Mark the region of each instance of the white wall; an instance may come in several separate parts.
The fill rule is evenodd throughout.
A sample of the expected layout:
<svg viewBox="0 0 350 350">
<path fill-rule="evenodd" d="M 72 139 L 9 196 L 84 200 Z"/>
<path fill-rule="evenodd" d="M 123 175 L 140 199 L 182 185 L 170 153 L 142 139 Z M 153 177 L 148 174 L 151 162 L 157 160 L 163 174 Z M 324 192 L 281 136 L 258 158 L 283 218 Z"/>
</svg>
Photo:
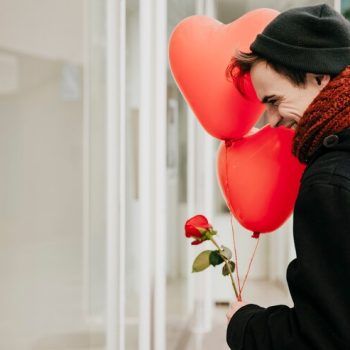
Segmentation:
<svg viewBox="0 0 350 350">
<path fill-rule="evenodd" d="M 82 320 L 82 305 L 81 301 L 82 285 L 82 100 L 63 100 L 61 91 L 62 65 L 20 55 L 18 61 L 20 75 L 19 88 L 16 93 L 0 97 L 0 240 L 0 275 L 1 279 L 0 318 L 1 329 L 0 338 L 0 349 L 35 349 L 35 344 L 53 334 L 78 328 Z"/>
<path fill-rule="evenodd" d="M 87 0 L 0 0 L 0 47 L 8 50 L 35 56 L 39 56 L 56 60 L 64 60 L 79 63 L 83 63 L 83 34 L 84 4 Z"/>
</svg>

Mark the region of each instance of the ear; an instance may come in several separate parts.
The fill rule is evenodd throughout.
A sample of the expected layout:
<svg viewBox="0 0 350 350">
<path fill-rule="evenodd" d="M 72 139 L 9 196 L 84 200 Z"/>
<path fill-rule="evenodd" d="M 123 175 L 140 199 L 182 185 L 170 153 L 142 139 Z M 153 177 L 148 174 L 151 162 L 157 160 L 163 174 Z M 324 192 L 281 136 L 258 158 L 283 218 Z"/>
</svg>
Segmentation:
<svg viewBox="0 0 350 350">
<path fill-rule="evenodd" d="M 317 87 L 320 91 L 329 83 L 330 79 L 330 75 L 324 75 L 316 74 L 312 74 L 312 78 L 317 85 Z"/>
</svg>

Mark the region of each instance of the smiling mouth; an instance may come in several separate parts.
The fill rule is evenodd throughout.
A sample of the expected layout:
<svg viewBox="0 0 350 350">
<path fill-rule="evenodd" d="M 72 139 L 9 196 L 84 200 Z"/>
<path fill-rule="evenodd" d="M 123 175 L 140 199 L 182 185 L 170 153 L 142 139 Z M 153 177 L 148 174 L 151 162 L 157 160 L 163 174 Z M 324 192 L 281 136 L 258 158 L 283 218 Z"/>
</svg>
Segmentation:
<svg viewBox="0 0 350 350">
<path fill-rule="evenodd" d="M 276 127 L 283 126 L 287 128 L 297 129 L 296 128 L 297 124 L 298 123 L 294 120 L 289 123 L 283 124 L 284 120 L 282 117 L 275 126 Z"/>
</svg>

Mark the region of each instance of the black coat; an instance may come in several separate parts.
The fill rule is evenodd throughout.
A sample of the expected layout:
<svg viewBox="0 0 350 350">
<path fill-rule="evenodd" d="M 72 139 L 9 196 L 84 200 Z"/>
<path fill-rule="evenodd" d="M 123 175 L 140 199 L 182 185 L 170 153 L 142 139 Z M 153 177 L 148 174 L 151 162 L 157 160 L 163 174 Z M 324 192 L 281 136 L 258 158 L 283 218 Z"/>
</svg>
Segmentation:
<svg viewBox="0 0 350 350">
<path fill-rule="evenodd" d="M 283 304 L 264 308 L 254 304 L 245 305 L 234 314 L 227 329 L 227 342 L 232 350 L 350 350 L 350 128 L 345 130 L 325 138 L 322 144 L 310 160 L 303 174 L 298 195 L 294 209 L 293 232 L 297 258 L 290 262 L 287 271 L 287 281 L 294 305 L 291 309 Z"/>
</svg>

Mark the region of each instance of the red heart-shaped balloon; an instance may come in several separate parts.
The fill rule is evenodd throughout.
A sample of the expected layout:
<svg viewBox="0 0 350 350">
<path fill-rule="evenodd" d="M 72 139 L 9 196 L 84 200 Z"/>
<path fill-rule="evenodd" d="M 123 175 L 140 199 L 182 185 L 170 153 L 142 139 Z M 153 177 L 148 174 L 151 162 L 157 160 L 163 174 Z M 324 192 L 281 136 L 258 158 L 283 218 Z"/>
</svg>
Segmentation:
<svg viewBox="0 0 350 350">
<path fill-rule="evenodd" d="M 292 213 L 299 188 L 300 179 L 305 168 L 291 153 L 291 148 L 294 131 L 284 127 L 273 128 L 269 124 L 260 130 L 228 145 L 223 142 L 218 149 L 217 160 L 217 169 L 220 186 L 231 212 L 241 225 L 254 232 L 265 233 L 273 231 L 283 224 Z"/>
<path fill-rule="evenodd" d="M 207 16 L 191 16 L 184 19 L 176 26 L 171 35 L 169 45 L 169 60 L 172 73 L 183 95 L 204 128 L 213 136 L 223 140 L 240 138 L 248 132 L 256 122 L 264 108 L 257 98 L 248 74 L 245 86 L 248 99 L 242 97 L 232 83 L 226 79 L 225 72 L 230 60 L 236 49 L 249 52 L 249 46 L 270 21 L 278 15 L 277 11 L 270 9 L 258 9 L 249 12 L 233 22 L 227 25 Z"/>
</svg>

